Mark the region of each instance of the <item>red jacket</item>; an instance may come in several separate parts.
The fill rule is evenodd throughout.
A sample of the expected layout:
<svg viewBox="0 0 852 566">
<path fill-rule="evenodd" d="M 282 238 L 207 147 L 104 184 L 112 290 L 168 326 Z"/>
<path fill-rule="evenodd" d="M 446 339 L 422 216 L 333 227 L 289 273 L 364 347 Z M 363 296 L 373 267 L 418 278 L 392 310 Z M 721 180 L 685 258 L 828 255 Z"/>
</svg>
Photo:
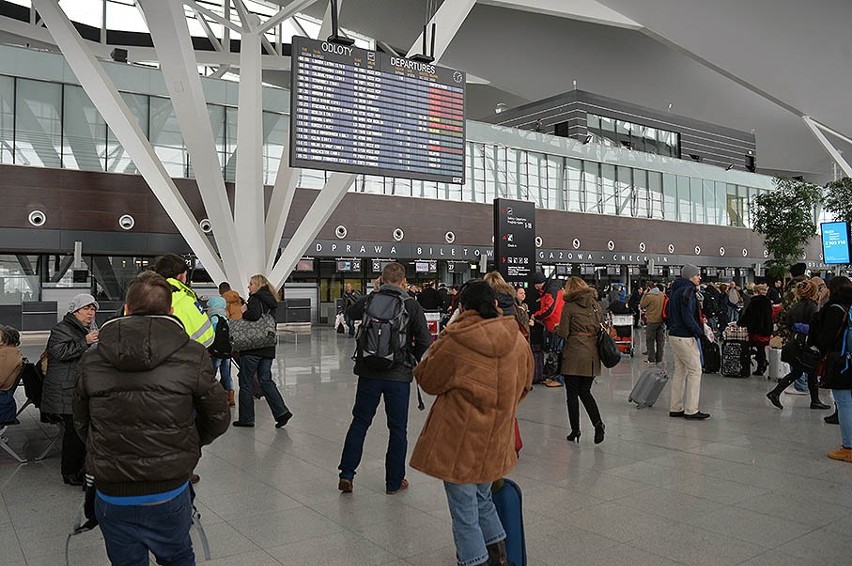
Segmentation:
<svg viewBox="0 0 852 566">
<path fill-rule="evenodd" d="M 540 304 L 540 309 L 532 316 L 538 321 L 545 325 L 548 332 L 553 332 L 555 327 L 559 322 L 561 318 L 562 310 L 564 303 L 563 293 L 560 291 L 556 293 L 555 300 L 553 294 L 547 292 L 546 287 L 541 291 Z M 555 301 L 555 307 L 544 317 L 544 312 L 546 314 Z"/>
</svg>

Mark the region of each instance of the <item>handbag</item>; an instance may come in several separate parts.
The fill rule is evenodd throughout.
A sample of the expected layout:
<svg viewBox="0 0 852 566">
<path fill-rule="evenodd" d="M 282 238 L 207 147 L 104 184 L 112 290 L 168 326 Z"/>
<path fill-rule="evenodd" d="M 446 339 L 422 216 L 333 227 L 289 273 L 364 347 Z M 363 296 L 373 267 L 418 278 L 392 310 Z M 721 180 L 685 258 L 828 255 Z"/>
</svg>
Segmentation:
<svg viewBox="0 0 852 566">
<path fill-rule="evenodd" d="M 229 322 L 230 326 L 230 338 L 233 351 L 240 352 L 271 347 L 277 345 L 277 323 L 270 313 L 266 312 L 257 321 L 249 321 L 245 319 L 232 320 Z"/>
<path fill-rule="evenodd" d="M 621 360 L 621 354 L 613 338 L 607 331 L 602 328 L 598 335 L 597 345 L 601 363 L 608 368 L 614 368 Z"/>
<path fill-rule="evenodd" d="M 819 351 L 811 347 L 807 347 L 798 340 L 794 338 L 785 343 L 781 350 L 781 361 L 789 364 L 802 366 L 805 370 L 812 370 L 816 368 L 820 361 L 821 357 Z"/>
</svg>

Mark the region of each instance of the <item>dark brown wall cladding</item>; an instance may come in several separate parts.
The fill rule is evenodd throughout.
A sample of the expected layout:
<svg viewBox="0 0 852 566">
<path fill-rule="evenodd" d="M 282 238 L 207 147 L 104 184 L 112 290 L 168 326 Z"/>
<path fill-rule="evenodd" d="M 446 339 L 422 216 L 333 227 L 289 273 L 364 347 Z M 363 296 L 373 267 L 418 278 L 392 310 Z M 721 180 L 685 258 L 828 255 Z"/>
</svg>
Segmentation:
<svg viewBox="0 0 852 566">
<path fill-rule="evenodd" d="M 49 216 L 45 228 L 65 230 L 121 231 L 116 221 L 123 214 L 132 214 L 137 222 L 132 233 L 178 233 L 173 224 L 141 176 L 0 165 L 0 189 L 2 196 L 0 227 L 37 229 L 28 225 L 27 216 L 33 209 L 41 209 Z M 760 235 L 745 229 L 545 210 L 538 210 L 537 230 L 545 249 L 572 249 L 573 238 L 580 239 L 580 249 L 587 251 L 607 251 L 610 239 L 615 244 L 614 251 L 623 254 L 669 254 L 669 243 L 675 246 L 674 255 L 692 256 L 696 245 L 701 247 L 701 256 L 719 257 L 719 247 L 725 247 L 727 257 L 742 259 L 742 248 L 754 262 L 763 260 L 763 243 Z M 394 228 L 404 229 L 406 243 L 443 244 L 446 231 L 455 232 L 456 244 L 491 246 L 492 207 L 487 205 L 358 193 L 348 193 L 317 236 L 318 240 L 335 240 L 334 228 L 342 224 L 348 228 L 347 240 L 392 242 Z M 285 237 L 291 236 L 319 193 L 314 190 L 299 189 L 296 193 L 285 230 Z M 198 220 L 206 217 L 195 180 L 177 179 L 176 184 Z M 808 251 L 809 257 L 818 257 L 817 240 Z M 229 199 L 233 202 L 233 186 L 228 184 Z M 645 251 L 640 253 L 640 243 L 645 243 Z"/>
</svg>

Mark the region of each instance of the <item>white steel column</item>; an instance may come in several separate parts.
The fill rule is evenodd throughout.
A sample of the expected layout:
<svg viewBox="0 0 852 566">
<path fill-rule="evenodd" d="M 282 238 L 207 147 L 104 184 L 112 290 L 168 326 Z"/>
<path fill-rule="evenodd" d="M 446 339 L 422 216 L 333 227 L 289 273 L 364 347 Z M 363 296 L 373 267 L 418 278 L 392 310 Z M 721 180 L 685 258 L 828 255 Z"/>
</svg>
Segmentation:
<svg viewBox="0 0 852 566">
<path fill-rule="evenodd" d="M 240 58 L 239 104 L 238 109 L 234 219 L 244 265 L 248 266 L 252 274 L 261 272 L 267 267 L 264 222 L 264 194 L 262 161 L 263 143 L 261 41 L 256 31 L 260 20 L 255 14 L 246 14 L 247 24 L 243 29 L 241 37 Z M 235 3 L 240 6 L 240 0 Z"/>
<path fill-rule="evenodd" d="M 852 168 L 848 162 L 844 159 L 842 155 L 831 143 L 822 131 L 824 129 L 830 133 L 834 134 L 848 143 L 852 143 L 852 140 L 826 127 L 812 119 L 810 116 L 803 116 L 802 119 L 814 135 L 823 146 L 833 159 L 841 168 L 847 177 L 852 177 Z"/>
<path fill-rule="evenodd" d="M 160 65 L 192 164 L 195 177 L 229 281 L 243 282 L 247 280 L 248 272 L 260 267 L 241 260 L 247 257 L 239 248 L 233 219 L 219 160 L 201 81 L 182 4 L 157 0 L 140 0 L 155 47 L 159 54 L 169 54 L 160 58 Z"/>
<path fill-rule="evenodd" d="M 129 155 L 170 218 L 214 280 L 226 277 L 221 262 L 206 235 L 202 232 L 189 208 L 140 128 L 136 119 L 104 70 L 87 48 L 84 41 L 55 0 L 33 0 L 33 5 L 46 23 L 50 32 L 85 91 Z"/>
<path fill-rule="evenodd" d="M 275 265 L 269 277 L 270 281 L 276 288 L 281 288 L 294 267 L 331 215 L 345 195 L 355 179 L 355 174 L 333 173 L 320 192 L 294 234 L 284 249 L 281 257 Z"/>
<path fill-rule="evenodd" d="M 299 170 L 289 167 L 290 135 L 285 138 L 284 147 L 271 196 L 269 208 L 267 212 L 265 229 L 266 237 L 267 265 L 267 273 L 272 271 L 288 217 L 289 212 L 297 186 L 299 177 Z"/>
<path fill-rule="evenodd" d="M 435 39 L 435 48 L 434 57 L 436 62 L 441 58 L 475 4 L 477 0 L 445 0 L 428 24 L 428 33 L 431 34 L 431 24 L 436 23 L 437 33 Z M 409 50 L 407 58 L 419 53 L 422 48 L 423 35 L 422 32 Z M 426 42 L 428 47 L 431 42 Z"/>
</svg>

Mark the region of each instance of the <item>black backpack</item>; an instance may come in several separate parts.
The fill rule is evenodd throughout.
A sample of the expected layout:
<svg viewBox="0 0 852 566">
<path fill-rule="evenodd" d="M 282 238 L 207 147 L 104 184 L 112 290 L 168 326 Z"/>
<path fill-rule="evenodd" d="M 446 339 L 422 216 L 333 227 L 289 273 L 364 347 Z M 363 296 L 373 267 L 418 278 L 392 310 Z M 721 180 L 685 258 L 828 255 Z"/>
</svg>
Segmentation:
<svg viewBox="0 0 852 566">
<path fill-rule="evenodd" d="M 401 362 L 407 365 L 412 365 L 408 353 L 408 337 L 409 315 L 404 303 L 411 297 L 380 291 L 376 291 L 367 297 L 361 324 L 357 330 L 354 360 L 359 361 L 368 368 L 377 371 L 389 370 L 395 363 Z"/>
<path fill-rule="evenodd" d="M 227 320 L 219 315 L 212 315 L 219 320 L 216 324 L 213 342 L 208 350 L 213 357 L 222 358 L 231 357 L 232 349 L 230 338 L 230 328 Z"/>
</svg>

